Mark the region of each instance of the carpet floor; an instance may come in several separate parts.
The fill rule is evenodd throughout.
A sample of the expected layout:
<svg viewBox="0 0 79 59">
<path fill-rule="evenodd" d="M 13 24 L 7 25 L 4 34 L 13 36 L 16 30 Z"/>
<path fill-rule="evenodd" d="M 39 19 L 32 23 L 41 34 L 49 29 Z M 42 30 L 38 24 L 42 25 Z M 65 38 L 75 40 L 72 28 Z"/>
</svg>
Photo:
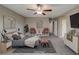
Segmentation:
<svg viewBox="0 0 79 59">
<path fill-rule="evenodd" d="M 56 51 L 53 46 L 51 42 L 49 40 L 49 47 L 42 47 L 41 44 L 34 48 L 26 47 L 27 46 L 17 47 L 13 47 L 16 49 L 12 52 L 15 53 L 56 53 Z"/>
</svg>

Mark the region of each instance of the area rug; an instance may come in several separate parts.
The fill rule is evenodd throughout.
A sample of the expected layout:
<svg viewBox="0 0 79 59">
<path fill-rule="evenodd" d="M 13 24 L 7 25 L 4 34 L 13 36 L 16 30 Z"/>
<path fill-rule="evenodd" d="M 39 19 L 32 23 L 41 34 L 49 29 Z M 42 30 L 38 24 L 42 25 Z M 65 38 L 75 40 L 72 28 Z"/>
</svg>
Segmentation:
<svg viewBox="0 0 79 59">
<path fill-rule="evenodd" d="M 51 42 L 49 40 L 49 47 L 42 47 L 41 44 L 38 46 L 34 48 L 27 47 L 23 46 L 25 47 L 15 47 L 15 51 L 14 49 L 13 53 L 56 53 L 56 51 L 53 46 Z"/>
</svg>

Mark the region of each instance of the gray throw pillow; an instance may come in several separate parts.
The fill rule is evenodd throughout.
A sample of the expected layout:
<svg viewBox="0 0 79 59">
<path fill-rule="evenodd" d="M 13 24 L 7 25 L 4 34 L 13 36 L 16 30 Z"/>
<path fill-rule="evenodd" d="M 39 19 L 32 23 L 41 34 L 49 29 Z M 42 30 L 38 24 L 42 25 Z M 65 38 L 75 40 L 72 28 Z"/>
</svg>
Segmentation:
<svg viewBox="0 0 79 59">
<path fill-rule="evenodd" d="M 12 38 L 15 40 L 17 40 L 21 39 L 21 37 L 15 34 L 13 36 L 12 34 Z"/>
</svg>

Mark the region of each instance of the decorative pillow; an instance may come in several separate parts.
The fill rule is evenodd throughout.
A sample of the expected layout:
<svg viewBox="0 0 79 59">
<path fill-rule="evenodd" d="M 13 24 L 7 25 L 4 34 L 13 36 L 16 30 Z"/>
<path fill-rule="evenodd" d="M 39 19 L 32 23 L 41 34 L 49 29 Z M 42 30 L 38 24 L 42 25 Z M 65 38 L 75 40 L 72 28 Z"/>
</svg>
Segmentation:
<svg viewBox="0 0 79 59">
<path fill-rule="evenodd" d="M 24 38 L 24 35 L 22 34 L 19 35 L 21 36 L 19 37 Z"/>
<path fill-rule="evenodd" d="M 15 34 L 13 35 L 12 36 L 14 40 L 18 40 L 22 38 L 21 37 Z"/>
<path fill-rule="evenodd" d="M 6 34 L 6 35 L 10 40 L 14 39 L 12 37 L 12 34 Z"/>
<path fill-rule="evenodd" d="M 14 33 L 12 34 L 14 35 L 20 35 L 16 32 Z"/>
</svg>

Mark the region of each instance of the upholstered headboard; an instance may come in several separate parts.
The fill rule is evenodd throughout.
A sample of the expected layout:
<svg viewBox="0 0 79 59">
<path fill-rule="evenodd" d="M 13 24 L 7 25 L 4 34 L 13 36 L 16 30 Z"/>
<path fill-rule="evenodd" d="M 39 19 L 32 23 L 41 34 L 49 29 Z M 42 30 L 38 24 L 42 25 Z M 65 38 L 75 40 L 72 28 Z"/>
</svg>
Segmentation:
<svg viewBox="0 0 79 59">
<path fill-rule="evenodd" d="M 7 33 L 9 33 L 16 32 L 16 29 L 6 29 Z"/>
<path fill-rule="evenodd" d="M 6 35 L 10 38 L 12 37 L 13 33 L 17 32 L 16 29 L 9 29 L 5 30 L 7 31 Z"/>
</svg>

